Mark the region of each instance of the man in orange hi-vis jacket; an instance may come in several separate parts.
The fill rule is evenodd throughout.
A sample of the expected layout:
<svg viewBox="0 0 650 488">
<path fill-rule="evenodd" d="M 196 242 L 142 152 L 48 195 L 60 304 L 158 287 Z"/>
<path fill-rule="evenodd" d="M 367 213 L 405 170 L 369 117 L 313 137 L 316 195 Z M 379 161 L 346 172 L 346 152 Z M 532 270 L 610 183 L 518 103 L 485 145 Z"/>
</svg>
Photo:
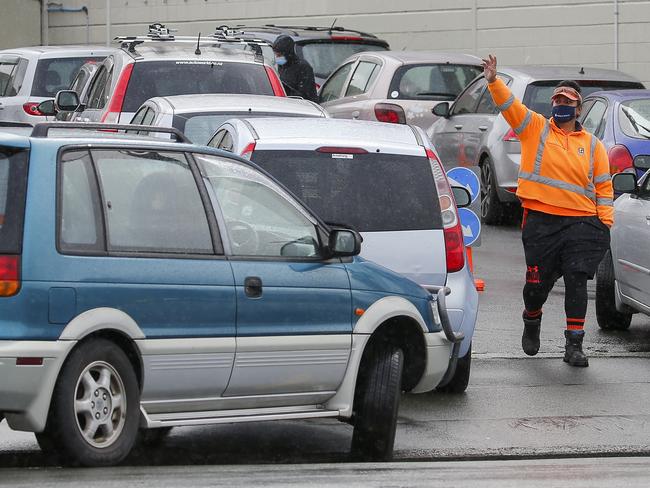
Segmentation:
<svg viewBox="0 0 650 488">
<path fill-rule="evenodd" d="M 588 360 L 582 349 L 587 302 L 587 280 L 592 279 L 598 265 L 609 245 L 609 229 L 613 222 L 613 195 L 608 158 L 603 144 L 594 136 L 583 129 L 576 119 L 580 115 L 582 99 L 579 85 L 573 81 L 563 81 L 555 89 L 552 96 L 553 116 L 549 119 L 530 110 L 514 97 L 504 82 L 497 78 L 497 58 L 491 55 L 483 63 L 484 73 L 492 97 L 497 107 L 521 141 L 521 157 L 517 194 L 523 206 L 522 238 L 527 266 L 526 281 L 523 292 L 524 302 L 522 348 L 530 356 L 537 354 L 540 344 L 539 338 L 543 306 L 556 280 L 563 275 L 565 284 L 566 340 L 564 361 L 573 366 L 588 367 Z"/>
</svg>

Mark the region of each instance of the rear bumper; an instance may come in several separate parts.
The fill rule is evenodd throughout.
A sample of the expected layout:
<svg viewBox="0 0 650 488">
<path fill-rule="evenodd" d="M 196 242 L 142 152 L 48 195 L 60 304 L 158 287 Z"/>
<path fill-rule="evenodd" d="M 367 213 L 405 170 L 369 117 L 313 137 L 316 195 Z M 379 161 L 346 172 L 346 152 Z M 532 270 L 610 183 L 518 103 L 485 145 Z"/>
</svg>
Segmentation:
<svg viewBox="0 0 650 488">
<path fill-rule="evenodd" d="M 518 202 L 517 194 L 507 189 L 516 189 L 518 184 L 518 177 L 521 159 L 521 153 L 513 150 L 513 148 L 505 147 L 506 146 L 514 145 L 514 143 L 503 142 L 492 156 L 492 158 L 497 185 L 497 193 L 501 202 Z"/>
<path fill-rule="evenodd" d="M 59 371 L 68 352 L 76 343 L 72 341 L 0 341 L 0 414 L 5 416 L 10 427 L 15 430 L 38 432 L 44 430 L 51 398 Z M 28 358 L 42 358 L 42 364 L 35 366 L 18 366 L 16 360 L 21 357 Z"/>
</svg>

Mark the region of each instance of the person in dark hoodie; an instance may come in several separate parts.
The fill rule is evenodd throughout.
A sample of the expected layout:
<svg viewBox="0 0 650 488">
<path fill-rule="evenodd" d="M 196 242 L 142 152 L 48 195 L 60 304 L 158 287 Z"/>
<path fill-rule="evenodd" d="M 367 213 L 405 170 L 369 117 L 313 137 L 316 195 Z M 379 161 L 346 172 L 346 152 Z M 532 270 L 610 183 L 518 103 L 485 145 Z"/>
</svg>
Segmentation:
<svg viewBox="0 0 650 488">
<path fill-rule="evenodd" d="M 295 44 L 293 39 L 289 36 L 285 35 L 280 35 L 273 44 L 273 50 L 275 54 L 281 81 L 288 96 L 299 96 L 305 99 L 317 102 L 317 97 L 315 81 L 313 70 L 308 62 L 298 57 L 295 51 Z"/>
</svg>

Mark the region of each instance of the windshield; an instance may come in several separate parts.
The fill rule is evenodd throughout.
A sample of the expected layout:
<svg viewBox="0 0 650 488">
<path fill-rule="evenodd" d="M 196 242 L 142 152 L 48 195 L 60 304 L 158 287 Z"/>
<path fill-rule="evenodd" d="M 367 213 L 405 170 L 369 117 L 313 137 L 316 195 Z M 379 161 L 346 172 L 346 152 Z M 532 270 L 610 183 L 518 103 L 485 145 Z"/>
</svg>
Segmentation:
<svg viewBox="0 0 650 488">
<path fill-rule="evenodd" d="M 437 99 L 454 100 L 460 93 L 476 76 L 482 72 L 482 68 L 478 66 L 453 64 L 421 64 L 404 66 L 398 69 L 395 73 L 389 89 L 388 98 L 397 99 L 410 99 L 418 100 Z"/>
<path fill-rule="evenodd" d="M 27 165 L 27 151 L 18 151 L 0 148 L 0 254 L 7 253 L 19 253 L 21 249 L 23 212 L 24 212 Z"/>
<path fill-rule="evenodd" d="M 315 76 L 321 78 L 327 78 L 334 70 L 338 66 L 346 59 L 350 56 L 359 52 L 368 51 L 384 51 L 388 49 L 381 45 L 371 44 L 367 44 L 356 42 L 318 42 L 299 45 L 296 46 L 298 55 L 304 59 L 312 66 Z"/>
<path fill-rule="evenodd" d="M 550 98 L 555 88 L 562 80 L 553 80 L 531 83 L 527 88 L 522 102 L 530 109 L 545 116 L 550 119 L 552 108 Z M 580 80 L 578 82 L 581 88 L 581 94 L 583 99 L 593 92 L 600 91 L 645 88 L 642 84 L 637 82 L 633 82 L 594 80 Z"/>
<path fill-rule="evenodd" d="M 619 106 L 619 121 L 621 129 L 626 136 L 643 139 L 650 139 L 650 98 L 648 99 L 641 99 L 624 102 Z"/>
<path fill-rule="evenodd" d="M 145 100 L 153 97 L 192 94 L 219 93 L 273 95 L 273 91 L 263 64 L 226 62 L 194 61 L 159 61 L 139 62 L 135 63 L 124 100 L 122 112 L 135 112 Z"/>
<path fill-rule="evenodd" d="M 350 225 L 359 231 L 425 230 L 442 228 L 440 213 L 435 184 L 428 159 L 424 157 L 384 154 L 334 154 L 311 151 L 269 151 L 261 150 L 254 153 L 253 160 L 283 183 L 307 205 L 327 222 Z"/>
<path fill-rule="evenodd" d="M 61 58 L 43 59 L 39 60 L 37 66 L 32 88 L 31 95 L 42 97 L 54 97 L 59 90 L 67 90 L 83 64 L 91 61 L 98 62 L 102 61 L 104 57 L 75 57 L 73 58 Z"/>
</svg>

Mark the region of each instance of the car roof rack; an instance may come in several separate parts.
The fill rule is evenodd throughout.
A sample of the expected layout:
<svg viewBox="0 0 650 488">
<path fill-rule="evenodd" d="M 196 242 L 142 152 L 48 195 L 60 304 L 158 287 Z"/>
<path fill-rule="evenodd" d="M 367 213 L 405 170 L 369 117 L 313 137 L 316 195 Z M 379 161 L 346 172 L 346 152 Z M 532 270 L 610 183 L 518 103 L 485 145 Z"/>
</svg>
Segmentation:
<svg viewBox="0 0 650 488">
<path fill-rule="evenodd" d="M 269 28 L 279 30 L 291 30 L 295 36 L 299 34 L 295 30 L 304 30 L 312 32 L 329 32 L 330 34 L 333 32 L 348 32 L 355 33 L 359 35 L 375 39 L 378 39 L 376 35 L 358 30 L 346 28 L 341 26 L 333 26 L 329 27 L 321 26 L 312 26 L 290 25 L 265 24 L 262 26 L 255 27 L 239 26 L 238 27 L 251 30 Z"/>
<path fill-rule="evenodd" d="M 175 136 L 177 142 L 191 144 L 192 142 L 187 138 L 183 132 L 175 128 L 159 127 L 147 125 L 120 124 L 87 123 L 63 122 L 43 122 L 35 125 L 30 137 L 43 138 L 47 137 L 50 129 L 66 129 L 97 130 L 120 130 L 153 133 L 167 133 Z"/>
<path fill-rule="evenodd" d="M 120 42 L 122 48 L 126 48 L 129 52 L 134 53 L 137 45 L 150 42 L 167 42 L 171 41 L 179 43 L 193 43 L 199 46 L 212 45 L 225 43 L 247 45 L 252 49 L 256 56 L 263 56 L 262 47 L 265 46 L 272 47 L 268 41 L 262 39 L 246 36 L 242 30 L 224 25 L 218 26 L 212 34 L 203 37 L 199 36 L 176 36 L 172 34 L 177 29 L 170 29 L 161 23 L 157 22 L 150 24 L 148 34 L 144 36 L 118 36 L 114 38 L 114 42 Z"/>
</svg>

